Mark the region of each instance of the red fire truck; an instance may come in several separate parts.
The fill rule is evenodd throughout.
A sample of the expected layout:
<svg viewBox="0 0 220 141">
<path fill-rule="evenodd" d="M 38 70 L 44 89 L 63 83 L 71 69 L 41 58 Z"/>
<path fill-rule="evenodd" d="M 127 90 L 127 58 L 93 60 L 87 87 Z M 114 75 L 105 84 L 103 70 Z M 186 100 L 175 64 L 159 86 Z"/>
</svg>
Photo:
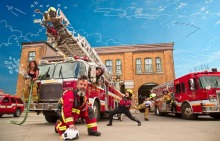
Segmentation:
<svg viewBox="0 0 220 141">
<path fill-rule="evenodd" d="M 220 72 L 217 72 L 217 69 L 211 69 L 214 71 L 210 72 L 206 71 L 200 72 L 190 73 L 183 76 L 172 81 L 170 81 L 161 85 L 159 85 L 153 88 L 153 92 L 157 94 L 157 97 L 155 103 L 155 114 L 158 115 L 164 115 L 168 113 L 173 113 L 177 116 L 182 116 L 182 118 L 187 119 L 195 119 L 200 115 L 209 115 L 215 119 L 219 119 L 220 117 Z M 164 90 L 168 90 L 171 99 L 171 103 L 166 104 L 168 103 L 166 101 L 162 101 L 163 97 L 163 92 Z M 174 110 L 172 111 L 171 112 L 172 102 L 174 102 L 173 107 L 174 105 Z"/>
<path fill-rule="evenodd" d="M 38 113 L 43 112 L 47 121 L 50 122 L 55 122 L 58 118 L 56 114 L 58 100 L 59 100 L 65 90 L 70 89 L 76 89 L 77 78 L 82 74 L 89 76 L 89 84 L 87 90 L 89 97 L 89 104 L 94 108 L 95 114 L 98 119 L 110 110 L 114 109 L 118 104 L 120 100 L 123 95 L 116 86 L 119 86 L 119 82 L 113 82 L 112 76 L 107 70 L 105 66 L 102 62 L 100 58 L 95 51 L 90 45 L 86 39 L 78 34 L 76 35 L 68 30 L 67 25 L 62 22 L 67 20 L 63 13 L 54 17 L 50 17 L 49 13 L 45 13 L 49 18 L 44 17 L 42 21 L 40 19 L 40 24 L 46 28 L 48 39 L 47 43 L 51 44 L 60 56 L 56 56 L 47 58 L 47 57 L 40 61 L 39 66 L 39 78 L 37 81 L 38 85 L 39 99 L 39 103 L 30 103 L 29 111 L 35 111 Z M 105 68 L 105 72 L 101 78 L 101 83 L 97 85 L 96 78 L 96 67 L 99 66 Z M 48 31 L 48 28 L 54 28 L 57 33 L 56 37 Z M 56 59 L 58 58 L 64 58 L 62 59 Z M 57 10 L 57 15 L 59 12 Z"/>
</svg>

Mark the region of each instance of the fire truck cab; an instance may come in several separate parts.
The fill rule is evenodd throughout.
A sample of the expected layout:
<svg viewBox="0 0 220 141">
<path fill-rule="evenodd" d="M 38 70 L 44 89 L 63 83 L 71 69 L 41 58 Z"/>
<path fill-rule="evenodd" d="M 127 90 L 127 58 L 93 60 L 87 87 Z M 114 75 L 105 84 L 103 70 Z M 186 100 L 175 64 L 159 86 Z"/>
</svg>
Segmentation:
<svg viewBox="0 0 220 141">
<path fill-rule="evenodd" d="M 159 115 L 163 115 L 169 113 L 175 113 L 176 116 L 182 116 L 182 118 L 187 119 L 195 119 L 200 115 L 209 115 L 215 119 L 219 119 L 220 117 L 220 72 L 214 71 L 210 72 L 206 71 L 202 72 L 200 72 L 190 73 L 186 75 L 169 82 L 158 86 L 153 88 L 153 92 L 157 94 L 157 98 L 155 104 L 155 114 Z M 163 90 L 168 90 L 170 95 L 171 103 L 166 104 L 166 101 L 162 101 L 163 94 L 162 93 Z M 174 107 L 173 111 L 171 111 L 172 103 Z"/>
<path fill-rule="evenodd" d="M 115 108 L 122 97 L 122 93 L 115 87 L 113 82 L 109 82 L 103 77 L 98 81 L 101 81 L 98 85 L 96 79 L 96 65 L 94 62 L 90 62 L 85 58 L 72 57 L 68 57 L 66 60 L 57 62 L 49 62 L 42 59 L 39 65 L 39 77 L 37 81 L 38 85 L 39 103 L 30 103 L 30 111 L 35 111 L 38 113 L 43 112 L 45 119 L 49 122 L 54 122 L 58 119 L 56 112 L 57 108 L 57 104 L 62 95 L 65 90 L 75 90 L 77 83 L 77 79 L 80 75 L 84 74 L 89 76 L 89 82 L 87 90 L 87 93 L 89 97 L 89 103 L 93 108 L 95 112 L 97 119 L 104 115 L 105 112 Z"/>
</svg>

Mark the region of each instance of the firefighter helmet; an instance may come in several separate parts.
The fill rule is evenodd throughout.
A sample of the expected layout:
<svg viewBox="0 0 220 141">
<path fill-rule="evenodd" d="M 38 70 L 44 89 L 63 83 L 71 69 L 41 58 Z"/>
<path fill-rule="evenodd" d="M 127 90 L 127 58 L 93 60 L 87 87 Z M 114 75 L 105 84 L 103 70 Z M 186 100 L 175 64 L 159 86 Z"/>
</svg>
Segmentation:
<svg viewBox="0 0 220 141">
<path fill-rule="evenodd" d="M 65 140 L 69 140 L 78 139 L 79 138 L 79 134 L 78 130 L 74 130 L 69 128 L 62 134 L 63 139 Z"/>
<path fill-rule="evenodd" d="M 131 89 L 127 89 L 127 92 L 131 94 L 132 95 L 133 95 L 133 91 Z"/>
<path fill-rule="evenodd" d="M 54 7 L 50 7 L 48 10 L 49 13 L 51 11 L 56 12 L 56 9 Z"/>
</svg>

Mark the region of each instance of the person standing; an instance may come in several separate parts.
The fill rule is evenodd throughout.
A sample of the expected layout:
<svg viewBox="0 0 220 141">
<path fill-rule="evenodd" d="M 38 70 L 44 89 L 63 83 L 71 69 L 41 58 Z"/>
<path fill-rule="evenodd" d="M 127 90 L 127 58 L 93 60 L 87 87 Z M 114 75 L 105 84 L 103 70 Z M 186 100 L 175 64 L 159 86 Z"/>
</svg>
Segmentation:
<svg viewBox="0 0 220 141">
<path fill-rule="evenodd" d="M 112 126 L 113 116 L 113 115 L 118 114 L 122 114 L 122 113 L 124 114 L 130 119 L 137 122 L 139 127 L 140 125 L 141 127 L 141 122 L 135 117 L 133 117 L 129 110 L 131 106 L 131 98 L 133 94 L 133 91 L 129 89 L 128 89 L 125 94 L 125 95 L 119 103 L 119 106 L 115 109 L 112 111 L 110 111 L 109 116 L 109 124 L 108 122 L 107 126 Z"/>
<path fill-rule="evenodd" d="M 38 97 L 37 90 L 38 86 L 36 82 L 36 81 L 38 78 L 39 73 L 39 69 L 37 64 L 36 61 L 31 61 L 28 66 L 28 68 L 27 73 L 28 77 L 25 77 L 24 92 L 24 100 L 27 104 L 29 98 L 29 94 L 31 86 L 32 81 L 33 82 L 32 91 L 32 96 L 33 102 L 37 103 L 38 101 Z"/>
<path fill-rule="evenodd" d="M 63 94 L 62 99 L 61 117 L 56 123 L 55 128 L 59 134 L 60 135 L 60 139 L 62 139 L 62 134 L 68 129 L 76 130 L 77 129 L 75 125 L 74 124 L 77 120 L 79 118 L 84 118 L 86 122 L 88 130 L 88 135 L 95 136 L 99 136 L 102 134 L 101 133 L 97 131 L 97 124 L 94 112 L 92 108 L 88 105 L 88 98 L 86 92 L 87 87 L 88 83 L 88 78 L 86 75 L 82 75 L 78 78 L 77 85 L 77 90 L 73 91 L 74 90 L 68 90 Z"/>
</svg>

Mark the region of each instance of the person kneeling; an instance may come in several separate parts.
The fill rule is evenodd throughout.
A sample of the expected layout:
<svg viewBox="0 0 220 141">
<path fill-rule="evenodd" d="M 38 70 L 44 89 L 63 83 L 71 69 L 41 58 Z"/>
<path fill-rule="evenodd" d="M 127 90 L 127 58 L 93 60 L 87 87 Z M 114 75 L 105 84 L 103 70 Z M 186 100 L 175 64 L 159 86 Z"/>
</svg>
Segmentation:
<svg viewBox="0 0 220 141">
<path fill-rule="evenodd" d="M 68 90 L 63 94 L 62 99 L 61 117 L 56 123 L 55 128 L 59 134 L 60 135 L 60 139 L 65 139 L 63 134 L 64 134 L 67 129 L 73 130 L 77 130 L 76 126 L 74 124 L 77 120 L 79 118 L 85 118 L 88 130 L 88 135 L 95 136 L 99 136 L 102 134 L 101 133 L 97 131 L 97 124 L 94 112 L 92 108 L 88 105 L 88 98 L 86 94 L 86 90 L 88 83 L 88 77 L 84 75 L 82 75 L 78 78 L 77 85 L 77 89 L 76 91 Z"/>
</svg>

